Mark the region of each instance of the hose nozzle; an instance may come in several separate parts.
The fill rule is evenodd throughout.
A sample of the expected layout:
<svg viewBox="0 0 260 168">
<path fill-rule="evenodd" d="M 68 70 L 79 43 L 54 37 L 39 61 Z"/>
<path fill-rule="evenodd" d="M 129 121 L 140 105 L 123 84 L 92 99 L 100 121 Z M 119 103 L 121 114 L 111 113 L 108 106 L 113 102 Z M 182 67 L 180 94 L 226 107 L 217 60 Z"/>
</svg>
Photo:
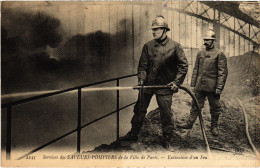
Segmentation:
<svg viewBox="0 0 260 168">
<path fill-rule="evenodd" d="M 161 85 L 147 86 L 142 86 L 136 85 L 138 86 L 134 86 L 133 89 L 170 89 L 171 87 L 172 86 L 165 85 Z"/>
</svg>

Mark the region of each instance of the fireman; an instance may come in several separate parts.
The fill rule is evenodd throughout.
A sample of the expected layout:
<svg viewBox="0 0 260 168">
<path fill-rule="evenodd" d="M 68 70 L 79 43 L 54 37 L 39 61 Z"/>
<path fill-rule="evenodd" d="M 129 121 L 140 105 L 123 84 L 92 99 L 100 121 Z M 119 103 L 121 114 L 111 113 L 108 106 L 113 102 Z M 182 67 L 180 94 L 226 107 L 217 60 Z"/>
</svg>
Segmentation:
<svg viewBox="0 0 260 168">
<path fill-rule="evenodd" d="M 215 34 L 213 30 L 209 30 L 204 38 L 204 44 L 206 48 L 198 52 L 195 64 L 192 75 L 190 87 L 194 87 L 194 91 L 195 95 L 198 100 L 201 110 L 204 106 L 206 96 L 208 99 L 210 107 L 211 121 L 211 132 L 214 136 L 218 136 L 219 133 L 217 128 L 218 124 L 218 120 L 222 110 L 219 100 L 220 100 L 220 95 L 224 88 L 228 73 L 227 62 L 226 55 L 225 57 L 224 53 L 215 47 Z M 192 108 L 190 112 L 190 115 L 187 122 L 179 125 L 180 128 L 187 129 L 191 129 L 198 115 L 198 110 L 193 100 L 192 104 Z"/>
<path fill-rule="evenodd" d="M 170 29 L 168 26 L 166 19 L 162 16 L 157 16 L 155 20 L 152 23 L 152 27 L 151 27 L 154 39 L 145 44 L 143 48 L 138 67 L 138 86 L 149 85 L 170 85 L 171 89 L 148 90 L 144 90 L 142 96 L 139 96 L 134 108 L 134 115 L 131 121 L 132 127 L 130 132 L 125 136 L 119 139 L 129 141 L 137 141 L 139 132 L 143 122 L 145 116 L 147 112 L 148 107 L 152 97 L 155 93 L 158 106 L 159 106 L 162 125 L 163 137 L 163 144 L 162 144 L 165 148 L 169 148 L 174 126 L 172 119 L 172 114 L 171 109 L 173 92 L 174 93 L 178 92 L 178 86 L 182 84 L 185 78 L 188 69 L 188 65 L 186 57 L 184 52 L 180 44 L 176 42 L 171 40 L 166 34 Z"/>
</svg>

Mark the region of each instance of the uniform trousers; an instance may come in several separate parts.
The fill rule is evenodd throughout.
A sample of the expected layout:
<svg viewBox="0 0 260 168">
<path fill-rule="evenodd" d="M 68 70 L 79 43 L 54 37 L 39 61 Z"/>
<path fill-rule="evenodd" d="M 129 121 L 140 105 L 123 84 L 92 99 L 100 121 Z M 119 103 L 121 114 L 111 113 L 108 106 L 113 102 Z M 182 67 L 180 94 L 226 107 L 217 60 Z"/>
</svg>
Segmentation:
<svg viewBox="0 0 260 168">
<path fill-rule="evenodd" d="M 199 105 L 201 109 L 203 108 L 205 103 L 205 99 L 207 98 L 209 103 L 210 108 L 211 118 L 213 120 L 217 120 L 219 116 L 222 112 L 222 109 L 219 101 L 220 99 L 220 95 L 215 93 L 211 92 L 195 91 L 195 95 L 198 101 Z M 192 99 L 192 108 L 190 112 L 190 116 L 188 122 L 192 125 L 195 121 L 198 115 L 198 110 L 196 105 L 194 101 Z"/>
<path fill-rule="evenodd" d="M 163 134 L 164 136 L 171 135 L 174 128 L 174 124 L 173 124 L 171 108 L 172 102 L 172 96 L 173 94 L 162 95 L 149 92 L 148 93 L 144 92 L 145 93 L 139 94 L 137 102 L 134 107 L 134 115 L 131 121 L 132 127 L 131 131 L 137 134 L 138 134 L 142 125 L 144 119 L 147 112 L 147 109 L 150 103 L 152 96 L 155 94 L 156 96 L 157 103 L 159 107 L 160 111 L 160 118 L 161 118 Z"/>
</svg>

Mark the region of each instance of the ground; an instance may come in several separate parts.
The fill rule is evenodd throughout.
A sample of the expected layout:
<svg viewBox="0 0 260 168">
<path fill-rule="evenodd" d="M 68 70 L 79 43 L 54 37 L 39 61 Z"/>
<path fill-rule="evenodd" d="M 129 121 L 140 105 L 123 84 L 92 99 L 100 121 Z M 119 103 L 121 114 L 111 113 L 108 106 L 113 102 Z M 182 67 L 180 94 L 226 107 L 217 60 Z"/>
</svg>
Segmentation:
<svg viewBox="0 0 260 168">
<path fill-rule="evenodd" d="M 245 123 L 242 109 L 237 99 L 238 97 L 240 99 L 245 107 L 249 122 L 249 130 L 251 138 L 257 149 L 259 150 L 260 146 L 260 127 L 259 125 L 260 117 L 258 113 L 259 109 L 259 86 L 258 82 L 259 76 L 259 68 L 258 63 L 259 55 L 253 52 L 250 52 L 240 56 L 228 58 L 228 62 L 229 74 L 225 89 L 221 96 L 221 103 L 223 110 L 219 120 L 219 137 L 214 137 L 210 132 L 210 123 L 211 117 L 209 111 L 209 106 L 207 102 L 202 111 L 203 119 L 207 137 L 211 150 L 216 154 L 228 153 L 229 157 L 238 159 L 243 158 L 255 158 L 254 154 L 248 142 L 245 131 Z M 169 151 L 161 146 L 162 139 L 161 122 L 160 120 L 159 109 L 155 109 L 147 114 L 137 142 L 128 142 L 116 141 L 108 145 L 104 144 L 94 149 L 93 152 L 140 152 Z M 175 128 L 175 134 L 171 142 L 171 150 L 175 152 L 205 152 L 205 144 L 203 139 L 198 118 L 191 130 L 186 130 Z M 183 91 L 180 91 L 174 95 L 172 108 L 175 125 L 187 121 L 187 120 L 191 106 L 191 99 L 188 94 Z"/>
</svg>

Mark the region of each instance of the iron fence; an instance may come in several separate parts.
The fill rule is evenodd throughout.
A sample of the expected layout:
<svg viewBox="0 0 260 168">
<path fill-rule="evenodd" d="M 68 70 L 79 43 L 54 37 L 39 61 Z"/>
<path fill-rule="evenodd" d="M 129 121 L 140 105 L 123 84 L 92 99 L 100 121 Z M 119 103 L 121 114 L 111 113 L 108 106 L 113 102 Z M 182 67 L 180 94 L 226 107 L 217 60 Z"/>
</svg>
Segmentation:
<svg viewBox="0 0 260 168">
<path fill-rule="evenodd" d="M 117 140 L 119 137 L 119 112 L 124 109 L 136 103 L 136 102 L 131 103 L 125 106 L 121 107 L 120 106 L 119 102 L 120 98 L 120 93 L 118 89 L 116 91 L 116 110 L 111 112 L 83 125 L 81 123 L 81 101 L 82 99 L 81 94 L 82 88 L 93 86 L 109 82 L 116 81 L 116 86 L 119 87 L 120 85 L 120 79 L 122 79 L 132 77 L 137 75 L 138 74 L 133 74 L 131 75 L 123 76 L 93 83 L 83 85 L 75 87 L 57 91 L 40 95 L 27 98 L 7 103 L 3 104 L 1 108 L 5 108 L 7 109 L 7 113 L 6 136 L 6 159 L 9 160 L 11 159 L 11 140 L 12 136 L 11 135 L 12 131 L 11 127 L 12 121 L 12 107 L 21 104 L 52 96 L 64 93 L 75 90 L 79 91 L 78 92 L 78 97 L 77 128 L 76 128 L 65 134 L 56 138 L 34 149 L 19 157 L 18 160 L 22 159 L 27 156 L 32 154 L 58 141 L 62 139 L 75 132 L 77 132 L 77 152 L 80 153 L 81 147 L 81 129 L 90 125 L 115 113 L 117 114 L 116 117 L 116 130 Z"/>
</svg>

